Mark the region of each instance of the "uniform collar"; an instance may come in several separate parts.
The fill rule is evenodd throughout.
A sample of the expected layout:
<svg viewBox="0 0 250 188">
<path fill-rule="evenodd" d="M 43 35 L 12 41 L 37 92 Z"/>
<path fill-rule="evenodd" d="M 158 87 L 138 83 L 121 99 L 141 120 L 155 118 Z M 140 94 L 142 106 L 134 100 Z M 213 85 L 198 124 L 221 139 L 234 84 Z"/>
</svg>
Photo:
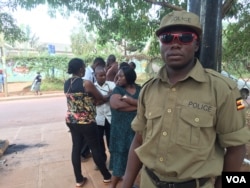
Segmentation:
<svg viewBox="0 0 250 188">
<path fill-rule="evenodd" d="M 192 78 L 198 82 L 204 82 L 206 81 L 204 68 L 203 68 L 198 59 L 196 59 L 196 61 L 195 65 L 183 80 L 185 80 L 190 77 L 191 78 Z M 168 78 L 167 73 L 165 68 L 165 64 L 164 66 L 162 66 L 158 73 L 158 74 L 159 75 L 155 76 L 164 82 L 168 82 Z"/>
<path fill-rule="evenodd" d="M 109 84 L 107 82 L 106 80 L 102 86 L 99 85 L 97 81 L 93 84 L 100 87 L 103 87 Z"/>
</svg>

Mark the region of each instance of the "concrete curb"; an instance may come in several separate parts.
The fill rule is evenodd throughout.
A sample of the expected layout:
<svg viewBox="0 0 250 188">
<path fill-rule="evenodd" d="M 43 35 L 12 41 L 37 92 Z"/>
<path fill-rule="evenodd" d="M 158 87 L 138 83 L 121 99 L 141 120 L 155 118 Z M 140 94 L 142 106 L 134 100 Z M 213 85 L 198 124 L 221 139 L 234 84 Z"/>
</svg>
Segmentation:
<svg viewBox="0 0 250 188">
<path fill-rule="evenodd" d="M 54 93 L 52 94 L 35 95 L 31 95 L 17 96 L 1 97 L 0 100 L 0 102 L 3 101 L 20 100 L 31 99 L 44 98 L 55 97 L 59 97 L 64 96 L 64 93 Z"/>
<path fill-rule="evenodd" d="M 9 145 L 9 141 L 7 140 L 0 140 L 0 157 L 2 157 L 4 153 L 5 152 Z"/>
</svg>

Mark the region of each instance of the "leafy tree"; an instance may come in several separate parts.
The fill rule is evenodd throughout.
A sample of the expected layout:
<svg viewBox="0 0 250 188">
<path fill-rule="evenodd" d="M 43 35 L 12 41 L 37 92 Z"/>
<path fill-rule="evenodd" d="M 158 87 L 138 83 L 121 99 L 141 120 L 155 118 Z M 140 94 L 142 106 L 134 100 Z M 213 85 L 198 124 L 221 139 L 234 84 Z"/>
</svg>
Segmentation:
<svg viewBox="0 0 250 188">
<path fill-rule="evenodd" d="M 97 41 L 100 44 L 104 44 L 112 39 L 117 42 L 121 46 L 123 46 L 125 56 L 127 51 L 142 50 L 148 40 L 150 40 L 159 24 L 159 18 L 162 12 L 162 11 L 159 7 L 153 6 L 154 1 L 145 1 L 141 0 L 133 1 L 127 1 L 121 0 L 119 1 L 90 1 L 91 6 L 86 3 L 82 5 L 81 9 L 85 11 L 88 17 L 88 22 L 83 23 L 88 26 L 86 27 L 90 30 L 96 29 L 99 37 Z M 180 4 L 176 1 L 170 0 L 169 2 L 179 6 L 185 6 L 185 4 Z"/>
<path fill-rule="evenodd" d="M 72 52 L 77 55 L 90 54 L 95 54 L 96 52 L 96 40 L 94 36 L 90 33 L 86 31 L 84 27 L 80 26 L 79 28 L 75 28 L 72 34 L 71 35 L 71 42 Z"/>
<path fill-rule="evenodd" d="M 13 0 L 6 1 L 2 0 L 0 2 L 0 9 L 3 10 L 7 8 L 15 11 L 18 6 L 29 10 L 41 4 L 47 3 L 50 8 L 50 15 L 55 15 L 52 10 L 59 10 L 64 15 L 68 15 L 68 14 L 76 11 L 87 15 L 89 26 L 92 30 L 94 26 L 97 28 L 98 33 L 103 35 L 98 42 L 104 43 L 112 39 L 119 41 L 119 40 L 124 39 L 127 41 L 133 41 L 134 45 L 137 41 L 139 42 L 147 40 L 150 37 L 157 26 L 160 19 L 159 18 L 162 14 L 173 9 L 179 9 L 186 8 L 186 1 L 170 0 L 166 1 L 144 0 L 136 0 L 132 1 L 120 0 L 87 0 L 66 1 L 64 0 L 46 0 L 48 1 L 40 0 L 33 1 Z M 11 21 L 11 15 L 6 13 L 2 13 L 2 16 L 8 17 L 10 23 L 14 23 L 14 20 Z M 11 36 L 10 33 L 3 29 L 0 29 L 0 32 L 3 32 L 7 37 Z M 18 28 L 13 25 L 17 34 L 22 32 Z M 158 5 L 158 8 L 152 8 L 152 5 Z M 15 35 L 11 38 L 20 37 L 21 35 Z M 2 23 L 8 23 L 7 20 L 6 18 Z"/>
<path fill-rule="evenodd" d="M 30 26 L 26 25 L 21 25 L 20 28 L 22 31 L 26 40 L 24 41 L 17 42 L 13 43 L 13 47 L 22 48 L 27 48 L 27 47 L 36 49 L 37 50 L 38 50 L 40 46 L 39 41 L 39 37 L 34 33 L 32 33 Z"/>
<path fill-rule="evenodd" d="M 32 48 L 36 48 L 38 45 L 39 37 L 35 35 L 37 34 L 32 33 L 30 26 L 25 26 L 25 32 L 24 30 L 27 39 L 28 39 L 29 46 Z"/>
<path fill-rule="evenodd" d="M 122 50 L 123 46 L 113 40 L 108 41 L 104 44 L 100 45 L 97 41 L 97 35 L 92 32 L 87 32 L 85 28 L 85 27 L 82 26 L 82 24 L 78 24 L 80 25 L 78 28 L 74 28 L 74 29 L 71 35 L 71 44 L 72 52 L 76 55 L 84 57 L 84 59 L 90 59 L 91 61 L 86 63 L 91 63 L 94 58 L 98 56 L 105 58 L 110 54 L 116 54 L 116 57 L 122 58 L 119 55 Z"/>
<path fill-rule="evenodd" d="M 22 42 L 27 41 L 31 39 L 34 41 L 30 41 L 33 46 L 33 42 L 37 40 L 37 36 L 33 36 L 33 38 L 28 38 L 26 35 L 31 33 L 25 33 L 25 31 L 17 25 L 16 20 L 12 17 L 11 12 L 16 11 L 17 7 L 19 6 L 28 10 L 29 10 L 36 7 L 37 5 L 41 4 L 45 4 L 44 0 L 33 1 L 13 0 L 0 0 L 0 33 L 4 35 L 4 40 L 7 41 L 12 44 L 16 41 Z"/>
<path fill-rule="evenodd" d="M 99 37 L 97 41 L 100 44 L 105 44 L 107 41 L 114 40 L 121 44 L 125 40 L 126 47 L 125 48 L 132 51 L 137 49 L 141 50 L 145 45 L 148 40 L 152 40 L 151 52 L 156 53 L 153 49 L 158 49 L 157 47 L 158 43 L 150 37 L 154 36 L 154 31 L 159 25 L 160 18 L 165 14 L 173 9 L 176 10 L 186 9 L 186 5 L 187 1 L 173 0 L 164 1 L 148 0 L 136 0 L 132 1 L 118 0 L 112 0 L 108 1 L 104 0 L 91 0 L 87 1 L 79 1 L 72 3 L 64 4 L 65 8 L 70 11 L 75 10 L 86 14 L 88 19 L 83 25 L 87 25 L 87 30 L 92 30 L 96 29 L 96 33 L 97 33 Z M 223 17 L 225 14 L 232 15 L 237 11 L 236 1 L 232 0 L 225 0 L 223 3 Z M 57 3 L 53 3 L 52 7 L 61 7 Z"/>
<path fill-rule="evenodd" d="M 19 38 L 22 39 L 24 38 L 24 33 L 22 33 L 21 29 L 16 25 L 15 21 L 12 16 L 8 13 L 7 14 L 6 8 L 14 10 L 15 5 L 13 2 L 5 1 L 1 0 L 0 3 L 0 33 L 4 34 L 4 39 L 9 41 L 13 42 Z"/>
<path fill-rule="evenodd" d="M 240 12 L 233 17 L 235 21 L 231 21 L 228 25 L 223 32 L 224 39 L 223 44 L 223 61 L 228 63 L 225 66 L 226 69 L 231 70 L 234 72 L 237 70 L 237 74 L 242 73 L 240 74 L 248 73 L 250 69 L 250 59 L 249 61 L 250 55 L 249 49 L 250 45 L 250 11 L 250 2 L 243 2 L 243 3 L 239 5 L 238 10 L 240 10 Z"/>
<path fill-rule="evenodd" d="M 17 40 L 21 41 L 25 41 L 28 39 L 25 37 L 25 33 L 16 25 L 15 21 L 12 17 L 12 16 L 7 13 L 1 12 L 0 13 L 0 33 L 3 33 L 4 35 L 4 39 L 9 42 L 12 43 Z M 1 10 L 1 6 L 0 8 Z"/>
<path fill-rule="evenodd" d="M 12 0 L 6 1 L 0 0 L 0 8 L 7 7 L 14 10 L 19 6 L 28 10 L 29 10 L 41 4 L 47 4 L 50 8 L 49 14 L 53 16 L 58 9 L 65 17 L 71 13 L 77 12 L 84 14 L 86 29 L 88 31 L 94 31 L 99 36 L 97 39 L 97 43 L 102 45 L 108 42 L 113 41 L 117 42 L 117 44 L 123 45 L 124 49 L 130 51 L 140 50 L 145 46 L 146 42 L 151 41 L 150 49 L 152 54 L 158 53 L 158 43 L 155 39 L 154 31 L 158 27 L 161 16 L 172 10 L 177 10 L 186 9 L 187 0 L 133 0 L 129 1 L 123 0 L 78 0 L 74 1 L 56 0 L 38 0 L 34 1 Z M 222 15 L 227 15 L 231 16 L 236 14 L 241 8 L 242 2 L 233 0 L 223 0 L 223 10 Z M 4 33 L 6 38 L 10 37 L 15 38 L 22 37 L 19 35 L 10 34 L 6 29 L 0 28 L 0 32 Z"/>
</svg>

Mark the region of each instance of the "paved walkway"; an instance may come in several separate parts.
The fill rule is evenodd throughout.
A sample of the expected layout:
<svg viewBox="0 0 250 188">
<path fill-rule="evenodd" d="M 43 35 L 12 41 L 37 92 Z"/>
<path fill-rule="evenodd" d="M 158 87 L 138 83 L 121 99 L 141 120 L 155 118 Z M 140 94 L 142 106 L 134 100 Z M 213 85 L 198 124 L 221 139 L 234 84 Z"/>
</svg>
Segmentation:
<svg viewBox="0 0 250 188">
<path fill-rule="evenodd" d="M 13 128 L 7 128 L 1 129 L 0 138 L 3 139 L 9 140 L 9 147 L 1 158 L 0 171 L 0 187 L 9 188 L 54 188 L 59 187 L 66 188 L 75 187 L 75 183 L 72 165 L 70 160 L 71 148 L 71 138 L 67 128 L 64 122 L 57 123 L 52 123 Z M 83 174 L 88 178 L 88 183 L 83 187 L 90 188 L 101 188 L 110 187 L 102 182 L 102 177 L 99 171 L 94 170 L 94 164 L 92 158 L 87 161 L 82 163 Z"/>
</svg>

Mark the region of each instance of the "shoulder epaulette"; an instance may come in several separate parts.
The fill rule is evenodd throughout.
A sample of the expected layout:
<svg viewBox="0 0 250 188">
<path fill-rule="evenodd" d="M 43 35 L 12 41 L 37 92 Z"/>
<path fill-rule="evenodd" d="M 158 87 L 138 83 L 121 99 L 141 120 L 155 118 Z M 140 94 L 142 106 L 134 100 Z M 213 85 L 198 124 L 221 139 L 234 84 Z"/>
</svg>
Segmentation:
<svg viewBox="0 0 250 188">
<path fill-rule="evenodd" d="M 212 69 L 205 69 L 205 72 L 207 72 L 216 77 L 222 80 L 232 89 L 235 89 L 233 88 L 237 87 L 237 83 L 233 80 L 225 76 L 224 76 L 220 73 Z"/>
<path fill-rule="evenodd" d="M 149 79 L 144 83 L 142 84 L 142 88 L 151 81 L 155 79 L 155 77 L 153 77 Z"/>
</svg>

